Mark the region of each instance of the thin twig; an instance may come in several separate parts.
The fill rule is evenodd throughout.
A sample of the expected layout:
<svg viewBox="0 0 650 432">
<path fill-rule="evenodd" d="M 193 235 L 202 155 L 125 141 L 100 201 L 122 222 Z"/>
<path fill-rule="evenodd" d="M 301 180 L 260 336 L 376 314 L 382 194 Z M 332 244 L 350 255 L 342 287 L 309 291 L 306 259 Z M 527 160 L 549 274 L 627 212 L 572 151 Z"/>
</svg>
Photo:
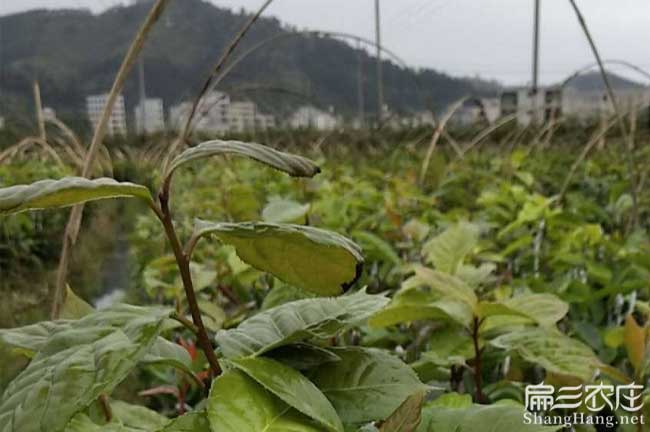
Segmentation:
<svg viewBox="0 0 650 432">
<path fill-rule="evenodd" d="M 148 34 L 160 17 L 170 0 L 157 0 L 151 9 L 144 23 L 140 28 L 127 53 L 117 74 L 99 122 L 96 127 L 93 137 L 88 150 L 85 155 L 84 164 L 81 175 L 87 178 L 89 177 L 96 158 L 106 133 L 108 122 L 112 114 L 113 107 L 129 73 L 144 45 Z M 51 318 L 56 320 L 59 316 L 61 307 L 65 299 L 66 291 L 65 287 L 68 273 L 69 257 L 70 252 L 77 239 L 83 215 L 84 204 L 75 206 L 71 211 L 64 234 L 62 250 L 57 271 L 56 283 L 52 299 Z"/>
<path fill-rule="evenodd" d="M 517 118 L 516 114 L 512 114 L 504 117 L 497 122 L 490 126 L 486 128 L 475 137 L 467 146 L 463 151 L 463 155 L 466 154 L 490 135 L 494 131 L 509 123 Z"/>
<path fill-rule="evenodd" d="M 273 1 L 274 0 L 266 0 L 257 12 L 246 23 L 240 30 L 223 52 L 194 102 L 191 110 L 180 136 L 180 141 L 184 142 L 189 137 L 191 130 L 192 122 L 203 97 L 210 89 L 215 87 L 224 77 L 220 73 L 227 61 L 243 38 L 254 24 Z"/>
<path fill-rule="evenodd" d="M 420 183 L 423 184 L 429 167 L 431 158 L 435 150 L 438 141 L 444 130 L 446 125 L 453 115 L 463 104 L 468 98 L 464 97 L 453 103 L 439 122 L 433 135 L 424 160 L 421 168 L 420 177 Z"/>
<path fill-rule="evenodd" d="M 633 205 L 630 226 L 632 229 L 637 225 L 638 219 L 637 173 L 636 165 L 634 157 L 634 138 L 630 133 L 623 118 L 616 96 L 613 90 L 602 60 L 596 45 L 586 23 L 586 21 L 575 0 L 569 0 L 575 12 L 579 22 L 585 34 L 598 65 L 611 104 L 615 112 L 616 119 L 627 147 L 625 155 L 630 178 L 630 192 L 632 197 Z"/>
</svg>

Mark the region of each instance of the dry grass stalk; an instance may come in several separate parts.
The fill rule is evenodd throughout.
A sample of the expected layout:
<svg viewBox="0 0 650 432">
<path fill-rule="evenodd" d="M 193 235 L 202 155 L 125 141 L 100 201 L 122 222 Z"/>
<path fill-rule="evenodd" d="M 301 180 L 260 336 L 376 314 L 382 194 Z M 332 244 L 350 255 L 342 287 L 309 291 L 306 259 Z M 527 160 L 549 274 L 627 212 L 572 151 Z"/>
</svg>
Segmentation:
<svg viewBox="0 0 650 432">
<path fill-rule="evenodd" d="M 628 130 L 621 111 L 616 97 L 605 69 L 603 62 L 596 45 L 587 25 L 586 21 L 575 0 L 569 0 L 576 14 L 578 20 L 585 34 L 597 63 L 607 91 L 608 97 L 615 113 L 616 120 L 623 136 L 626 147 L 625 153 L 627 166 L 630 177 L 630 192 L 632 197 L 633 205 L 631 219 L 628 227 L 632 229 L 637 225 L 638 219 L 637 171 L 634 155 L 634 137 Z"/>
<path fill-rule="evenodd" d="M 27 137 L 16 144 L 8 148 L 1 153 L 0 154 L 0 163 L 11 160 L 29 148 L 34 146 L 38 146 L 57 163 L 62 166 L 65 166 L 61 158 L 51 145 L 44 140 L 38 137 Z"/>
<path fill-rule="evenodd" d="M 516 114 L 512 114 L 502 118 L 495 123 L 489 126 L 479 133 L 466 147 L 463 151 L 463 156 L 486 139 L 489 135 L 498 129 L 515 120 L 516 120 L 517 116 Z"/>
<path fill-rule="evenodd" d="M 40 87 L 38 81 L 34 81 L 33 86 L 34 98 L 36 114 L 37 121 L 39 132 L 39 138 L 45 141 L 47 140 L 43 111 L 41 98 Z"/>
<path fill-rule="evenodd" d="M 170 0 L 157 0 L 132 42 L 117 74 L 99 122 L 96 128 L 88 150 L 85 155 L 84 164 L 82 171 L 82 177 L 89 177 L 106 133 L 107 126 L 116 100 L 120 93 L 127 77 L 138 57 L 149 33 L 160 17 Z M 79 205 L 72 208 L 65 230 L 62 249 L 57 273 L 56 282 L 52 298 L 51 318 L 56 320 L 59 316 L 61 307 L 65 300 L 67 275 L 69 262 L 69 256 L 72 246 L 76 243 L 81 223 L 84 205 Z"/>
<path fill-rule="evenodd" d="M 223 79 L 229 71 L 229 69 L 223 70 L 227 62 L 241 41 L 253 25 L 274 0 L 267 0 L 259 9 L 245 24 L 222 53 L 217 62 L 193 103 L 192 107 L 179 136 L 172 144 L 166 156 L 166 159 L 163 165 L 163 172 L 166 171 L 169 162 L 182 147 L 188 145 L 188 140 L 192 132 L 192 126 L 199 107 L 203 100 L 203 97 L 216 87 Z"/>
<path fill-rule="evenodd" d="M 420 176 L 420 183 L 423 183 L 429 168 L 430 162 L 439 140 L 448 122 L 467 99 L 467 97 L 463 97 L 452 104 L 440 120 L 433 135 L 429 146 L 426 153 L 425 158 L 421 167 Z"/>
</svg>

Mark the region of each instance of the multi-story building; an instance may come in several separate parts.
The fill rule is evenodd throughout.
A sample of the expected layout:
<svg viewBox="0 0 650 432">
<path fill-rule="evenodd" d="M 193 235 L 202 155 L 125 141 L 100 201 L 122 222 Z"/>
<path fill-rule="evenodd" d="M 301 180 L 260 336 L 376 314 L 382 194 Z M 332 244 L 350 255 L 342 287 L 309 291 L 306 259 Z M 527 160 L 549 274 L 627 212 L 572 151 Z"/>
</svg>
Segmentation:
<svg viewBox="0 0 650 432">
<path fill-rule="evenodd" d="M 239 101 L 235 102 L 232 102 L 228 108 L 228 122 L 230 131 L 237 132 L 242 132 L 255 129 L 257 126 L 256 122 L 257 112 L 257 107 L 255 103 L 248 101 Z"/>
<path fill-rule="evenodd" d="M 290 118 L 289 123 L 290 127 L 297 129 L 305 129 L 310 128 L 318 130 L 333 130 L 338 126 L 339 122 L 337 118 L 332 113 L 324 111 L 312 106 L 303 106 L 296 110 Z"/>
<path fill-rule="evenodd" d="M 200 132 L 211 134 L 222 134 L 228 132 L 243 132 L 258 129 L 263 130 L 273 128 L 277 125 L 274 116 L 261 113 L 255 103 L 250 101 L 232 101 L 227 93 L 215 91 L 205 96 L 196 113 L 194 123 L 194 130 Z M 176 130 L 183 128 L 192 107 L 191 102 L 183 102 L 171 108 L 170 113 L 170 124 Z"/>
<path fill-rule="evenodd" d="M 162 131 L 165 129 L 164 113 L 164 107 L 163 100 L 159 98 L 146 98 L 143 105 L 141 101 L 134 109 L 134 115 L 137 134 L 143 134 L 154 133 Z"/>
<path fill-rule="evenodd" d="M 274 129 L 276 126 L 276 118 L 272 115 L 266 114 L 262 114 L 258 113 L 255 118 L 255 124 L 257 129 L 263 130 Z"/>
<path fill-rule="evenodd" d="M 214 91 L 204 96 L 198 108 L 194 118 L 194 131 L 212 134 L 221 134 L 229 131 L 229 114 L 230 98 L 228 94 L 218 91 Z M 170 111 L 170 120 L 172 127 L 178 130 L 183 128 L 192 109 L 192 102 L 184 102 L 172 107 Z"/>
<path fill-rule="evenodd" d="M 107 134 L 111 136 L 119 135 L 126 136 L 127 131 L 126 120 L 126 111 L 124 98 L 122 95 L 118 95 L 113 108 L 107 127 Z M 108 94 L 102 94 L 100 95 L 91 95 L 86 97 L 87 113 L 88 117 L 95 130 L 101 118 L 104 107 L 108 100 Z"/>
</svg>

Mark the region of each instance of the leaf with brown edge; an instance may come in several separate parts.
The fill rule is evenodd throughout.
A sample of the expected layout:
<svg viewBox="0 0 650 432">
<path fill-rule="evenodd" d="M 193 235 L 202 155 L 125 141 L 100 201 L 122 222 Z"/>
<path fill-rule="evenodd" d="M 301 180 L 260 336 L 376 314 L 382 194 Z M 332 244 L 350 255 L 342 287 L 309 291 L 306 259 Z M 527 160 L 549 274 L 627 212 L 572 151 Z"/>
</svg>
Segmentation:
<svg viewBox="0 0 650 432">
<path fill-rule="evenodd" d="M 233 223 L 214 223 L 196 220 L 193 239 L 210 235 L 214 236 L 224 243 L 235 247 L 238 255 L 242 260 L 259 270 L 269 272 L 286 283 L 323 296 L 331 296 L 338 295 L 347 290 L 359 278 L 364 260 L 359 247 L 355 243 L 343 236 L 333 232 L 309 226 L 255 222 Z"/>
<path fill-rule="evenodd" d="M 421 421 L 421 412 L 425 394 L 424 392 L 419 392 L 407 398 L 397 409 L 393 414 L 383 422 L 379 428 L 379 432 L 415 432 Z"/>
</svg>

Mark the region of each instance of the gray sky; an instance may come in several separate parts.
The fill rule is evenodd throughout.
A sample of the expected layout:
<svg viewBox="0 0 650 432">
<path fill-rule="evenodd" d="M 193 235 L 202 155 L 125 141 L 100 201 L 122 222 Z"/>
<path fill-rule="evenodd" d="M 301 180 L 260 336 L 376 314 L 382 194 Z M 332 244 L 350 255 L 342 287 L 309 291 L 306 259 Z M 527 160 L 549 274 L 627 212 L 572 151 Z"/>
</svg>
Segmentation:
<svg viewBox="0 0 650 432">
<path fill-rule="evenodd" d="M 507 84 L 522 84 L 530 81 L 532 36 L 533 0 L 381 0 L 384 44 L 414 66 L 430 67 L 455 75 L 479 75 L 486 78 L 496 78 Z M 604 58 L 626 60 L 650 71 L 650 0 L 578 0 Z M 573 12 L 567 0 L 542 0 L 541 78 L 544 83 L 559 81 L 576 69 L 591 62 L 593 58 Z M 374 38 L 374 0 L 276 0 L 267 13 L 300 28 L 348 32 Z M 114 0 L 0 0 L 0 15 L 37 7 L 88 7 L 98 11 L 123 2 Z M 218 6 L 253 9 L 261 4 L 263 0 L 210 0 Z M 639 76 L 614 68 L 618 72 L 642 80 Z"/>
</svg>

